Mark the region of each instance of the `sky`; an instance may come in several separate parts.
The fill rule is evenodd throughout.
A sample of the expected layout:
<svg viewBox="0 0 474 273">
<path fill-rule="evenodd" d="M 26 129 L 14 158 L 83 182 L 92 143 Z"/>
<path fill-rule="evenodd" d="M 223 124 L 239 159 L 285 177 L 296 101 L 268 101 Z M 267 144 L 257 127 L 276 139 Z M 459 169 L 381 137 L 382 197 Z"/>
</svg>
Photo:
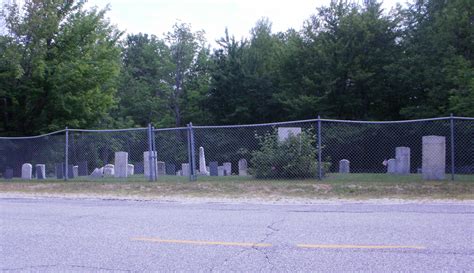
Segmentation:
<svg viewBox="0 0 474 273">
<path fill-rule="evenodd" d="M 272 23 L 272 32 L 285 31 L 290 28 L 301 29 L 303 22 L 316 12 L 317 7 L 327 5 L 331 0 L 193 0 L 88 0 L 86 7 L 96 6 L 101 9 L 110 3 L 110 10 L 107 15 L 111 22 L 128 33 L 143 33 L 154 34 L 160 37 L 172 29 L 173 24 L 177 22 L 190 23 L 193 31 L 204 30 L 209 43 L 214 44 L 216 40 L 224 36 L 226 26 L 230 34 L 238 39 L 248 36 L 251 29 L 260 18 L 267 17 Z M 401 0 L 385 0 L 382 7 L 387 11 Z"/>
</svg>

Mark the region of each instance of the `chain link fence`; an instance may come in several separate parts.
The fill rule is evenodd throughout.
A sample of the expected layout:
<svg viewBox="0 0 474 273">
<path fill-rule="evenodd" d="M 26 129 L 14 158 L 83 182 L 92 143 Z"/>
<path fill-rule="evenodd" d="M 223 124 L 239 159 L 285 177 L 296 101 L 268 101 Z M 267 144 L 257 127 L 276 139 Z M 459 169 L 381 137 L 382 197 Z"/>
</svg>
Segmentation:
<svg viewBox="0 0 474 273">
<path fill-rule="evenodd" d="M 446 179 L 474 181 L 474 118 L 448 117 L 420 120 L 375 122 L 322 119 L 263 124 L 222 126 L 194 126 L 190 123 L 187 127 L 156 129 L 152 127 L 115 130 L 89 130 L 69 129 L 33 137 L 0 137 L 0 174 L 3 179 L 60 179 L 78 181 L 128 180 L 133 181 L 201 181 L 299 179 L 318 180 L 327 178 L 356 179 L 366 176 L 373 176 L 380 180 L 387 176 L 403 175 L 417 181 L 423 179 Z M 434 178 L 427 174 L 434 173 Z"/>
</svg>

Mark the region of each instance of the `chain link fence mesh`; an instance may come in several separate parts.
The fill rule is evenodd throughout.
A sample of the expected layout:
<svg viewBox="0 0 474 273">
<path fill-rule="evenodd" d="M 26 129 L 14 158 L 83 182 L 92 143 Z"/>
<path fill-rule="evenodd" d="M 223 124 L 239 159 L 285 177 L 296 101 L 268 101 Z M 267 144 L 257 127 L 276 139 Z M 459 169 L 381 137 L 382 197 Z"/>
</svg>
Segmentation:
<svg viewBox="0 0 474 273">
<path fill-rule="evenodd" d="M 4 179 L 21 178 L 23 163 L 32 164 L 32 178 L 37 177 L 35 164 L 44 164 L 46 179 L 64 179 L 94 181 L 99 180 L 116 180 L 119 167 L 115 165 L 117 152 L 127 152 L 127 179 L 131 181 L 201 181 L 299 179 L 315 180 L 344 175 L 376 174 L 381 181 L 386 173 L 412 176 L 414 180 L 420 180 L 423 162 L 423 137 L 431 135 L 445 137 L 445 167 L 446 179 L 450 179 L 452 171 L 456 176 L 474 180 L 474 118 L 451 118 L 450 117 L 411 121 L 379 122 L 349 121 L 322 119 L 265 124 L 229 126 L 193 126 L 161 129 L 143 128 L 116 130 L 84 130 L 70 129 L 36 137 L 0 138 L 0 173 Z M 399 160 L 404 161 L 403 170 L 394 169 L 393 163 Z"/>
</svg>

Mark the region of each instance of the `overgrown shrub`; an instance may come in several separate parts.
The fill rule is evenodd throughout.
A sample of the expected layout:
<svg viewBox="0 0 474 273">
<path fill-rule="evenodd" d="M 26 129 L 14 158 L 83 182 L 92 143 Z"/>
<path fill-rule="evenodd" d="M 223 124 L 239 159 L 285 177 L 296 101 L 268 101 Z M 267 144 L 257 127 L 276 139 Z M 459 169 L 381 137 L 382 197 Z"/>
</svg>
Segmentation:
<svg viewBox="0 0 474 273">
<path fill-rule="evenodd" d="M 314 178 L 317 174 L 317 157 L 318 151 L 316 147 L 316 136 L 309 130 L 304 130 L 298 135 L 290 135 L 285 141 L 279 141 L 277 131 L 260 136 L 256 136 L 259 141 L 260 149 L 252 152 L 251 162 L 253 175 L 258 179 L 276 178 L 281 179 Z M 327 172 L 329 168 L 329 163 L 323 163 L 323 172 Z"/>
</svg>

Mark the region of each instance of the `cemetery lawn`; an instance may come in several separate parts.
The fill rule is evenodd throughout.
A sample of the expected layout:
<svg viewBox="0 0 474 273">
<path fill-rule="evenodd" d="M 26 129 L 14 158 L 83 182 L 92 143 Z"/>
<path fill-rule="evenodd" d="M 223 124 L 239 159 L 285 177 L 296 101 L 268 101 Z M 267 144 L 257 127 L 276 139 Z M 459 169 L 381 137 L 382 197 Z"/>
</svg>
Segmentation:
<svg viewBox="0 0 474 273">
<path fill-rule="evenodd" d="M 161 176 L 158 182 L 149 182 L 142 176 L 134 176 L 124 180 L 109 178 L 93 180 L 87 177 L 82 177 L 66 181 L 51 179 L 41 181 L 35 180 L 26 181 L 17 179 L 7 180 L 0 179 L 0 194 L 25 194 L 29 196 L 88 197 L 108 198 L 165 199 L 169 197 L 180 197 L 228 198 L 245 199 L 252 198 L 268 200 L 273 200 L 297 198 L 314 199 L 331 199 L 335 198 L 354 199 L 394 198 L 399 199 L 445 199 L 474 200 L 474 175 L 456 175 L 456 180 L 432 181 L 423 181 L 420 175 L 399 176 L 383 174 L 330 174 L 321 181 L 315 179 L 299 180 L 258 180 L 248 177 L 229 176 L 225 177 L 200 177 L 194 182 L 189 182 L 186 177 L 172 176 Z"/>
</svg>

